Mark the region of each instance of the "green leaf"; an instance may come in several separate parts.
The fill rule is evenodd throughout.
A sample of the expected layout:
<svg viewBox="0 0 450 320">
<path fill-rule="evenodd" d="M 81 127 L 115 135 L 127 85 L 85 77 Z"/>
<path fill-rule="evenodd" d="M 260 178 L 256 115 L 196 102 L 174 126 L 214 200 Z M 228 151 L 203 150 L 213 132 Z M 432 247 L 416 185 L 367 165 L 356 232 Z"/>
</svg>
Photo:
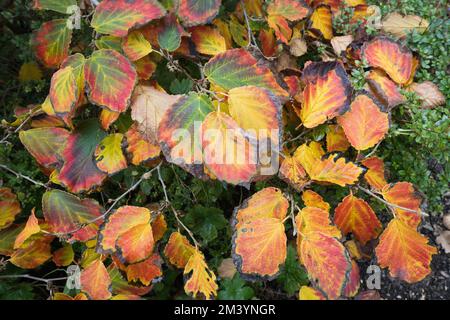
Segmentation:
<svg viewBox="0 0 450 320">
<path fill-rule="evenodd" d="M 183 32 L 183 28 L 177 23 L 175 16 L 172 15 L 165 18 L 162 30 L 158 35 L 158 42 L 161 48 L 166 50 L 172 52 L 176 50 L 180 47 L 181 43 L 181 37 Z"/>
<path fill-rule="evenodd" d="M 277 278 L 277 282 L 283 287 L 284 291 L 288 293 L 289 296 L 291 296 L 298 292 L 298 291 L 302 285 L 306 285 L 309 283 L 307 274 L 305 270 L 301 267 L 297 257 L 296 249 L 291 245 L 288 246 L 287 257 L 285 263 L 281 270 L 279 277 Z"/>
<path fill-rule="evenodd" d="M 178 79 L 173 80 L 170 86 L 170 92 L 173 94 L 186 94 L 190 92 L 193 86 L 193 82 L 189 79 L 187 78 L 185 78 L 180 80 Z"/>
<path fill-rule="evenodd" d="M 215 208 L 209 208 L 201 206 L 195 206 L 194 208 L 190 209 L 184 220 L 187 226 L 197 235 L 201 236 L 205 244 L 214 240 L 218 237 L 219 231 L 227 227 L 228 223 L 223 214 L 222 210 Z"/>
<path fill-rule="evenodd" d="M 232 279 L 224 279 L 221 283 L 221 289 L 218 294 L 218 300 L 249 300 L 255 296 L 254 290 L 251 287 L 247 286 L 245 281 L 241 279 L 240 275 L 237 272 Z"/>
<path fill-rule="evenodd" d="M 33 9 L 42 10 L 50 10 L 65 14 L 70 14 L 74 12 L 68 12 L 68 8 L 72 6 L 76 6 L 78 1 L 74 0 L 34 0 Z"/>
</svg>

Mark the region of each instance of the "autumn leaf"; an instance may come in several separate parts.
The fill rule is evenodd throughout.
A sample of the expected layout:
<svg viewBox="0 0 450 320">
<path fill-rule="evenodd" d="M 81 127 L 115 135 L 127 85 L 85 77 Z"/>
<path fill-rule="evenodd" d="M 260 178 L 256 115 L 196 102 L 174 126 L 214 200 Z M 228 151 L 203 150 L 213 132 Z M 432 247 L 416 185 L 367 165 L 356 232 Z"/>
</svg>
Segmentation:
<svg viewBox="0 0 450 320">
<path fill-rule="evenodd" d="M 168 242 L 164 250 L 164 255 L 169 259 L 170 263 L 181 269 L 184 268 L 193 254 L 195 249 L 183 235 L 178 232 L 173 232 L 170 237 Z"/>
<path fill-rule="evenodd" d="M 142 262 L 150 257 L 153 251 L 154 247 L 154 242 L 152 229 L 150 223 L 144 223 L 132 227 L 119 235 L 116 241 L 116 247 L 117 253 L 121 261 L 131 264 Z"/>
<path fill-rule="evenodd" d="M 330 211 L 330 205 L 326 202 L 324 200 L 319 194 L 311 190 L 307 190 L 302 193 L 302 199 L 306 207 L 312 207 L 322 209 L 328 212 Z"/>
<path fill-rule="evenodd" d="M 127 35 L 129 30 L 138 27 L 142 26 L 153 20 L 163 17 L 166 13 L 164 8 L 157 0 L 135 0 L 131 1 L 125 0 L 104 0 L 96 7 L 94 15 L 91 22 L 91 26 L 99 33 L 123 37 Z"/>
<path fill-rule="evenodd" d="M 292 34 L 292 30 L 289 26 L 288 21 L 294 22 L 302 19 L 308 16 L 310 12 L 310 8 L 302 1 L 282 0 L 275 0 L 269 4 L 267 9 L 268 17 L 268 23 L 270 27 L 274 30 L 278 39 L 287 44 L 291 38 Z"/>
<path fill-rule="evenodd" d="M 346 285 L 348 276 L 352 268 L 351 261 L 345 248 L 338 240 L 334 238 L 319 232 L 313 232 L 306 235 L 301 242 L 300 251 L 300 257 L 310 277 L 317 281 L 318 285 L 323 291 L 329 299 L 337 299 L 341 296 Z"/>
<path fill-rule="evenodd" d="M 412 83 L 408 90 L 416 93 L 421 101 L 421 107 L 425 109 L 432 109 L 439 106 L 444 105 L 446 101 L 446 99 L 442 93 L 439 89 L 437 85 L 430 81 L 426 81 L 421 83 Z"/>
<path fill-rule="evenodd" d="M 191 38 L 198 52 L 205 55 L 210 55 L 214 56 L 227 50 L 226 40 L 217 29 L 209 26 L 200 26 L 189 29 L 189 31 L 191 34 Z"/>
<path fill-rule="evenodd" d="M 381 236 L 379 244 L 375 250 L 379 265 L 384 268 L 389 267 L 391 277 L 397 277 L 409 283 L 415 283 L 422 280 L 431 273 L 430 263 L 434 254 L 437 254 L 437 248 L 428 245 L 428 239 L 421 235 L 413 228 L 399 219 L 393 219 L 389 224 Z"/>
<path fill-rule="evenodd" d="M 326 297 L 318 290 L 314 288 L 306 286 L 302 286 L 299 292 L 299 300 L 310 300 L 308 301 L 317 300 L 326 300 Z"/>
<path fill-rule="evenodd" d="M 67 21 L 64 19 L 58 19 L 43 23 L 40 29 L 33 32 L 31 39 L 31 45 L 36 56 L 47 68 L 58 68 L 63 61 L 68 57 L 70 44 L 72 36 L 72 31 L 67 26 Z"/>
<path fill-rule="evenodd" d="M 383 36 L 379 36 L 364 45 L 362 49 L 362 57 L 373 67 L 383 69 L 390 77 L 393 81 L 399 84 L 404 84 L 408 82 L 412 73 L 413 61 L 413 57 L 411 51 L 407 48 L 399 44 L 393 40 Z"/>
<path fill-rule="evenodd" d="M 139 282 L 148 287 L 152 282 L 155 279 L 162 276 L 162 272 L 161 268 L 162 260 L 160 256 L 155 252 L 154 254 L 144 261 L 139 263 L 129 265 L 126 269 L 127 278 L 129 282 Z"/>
<path fill-rule="evenodd" d="M 207 300 L 209 300 L 217 295 L 218 286 L 216 282 L 216 277 L 214 273 L 210 270 L 205 261 L 205 257 L 200 251 L 196 249 L 191 256 L 187 263 L 185 267 L 184 274 L 188 278 L 185 284 L 184 288 L 186 293 L 191 294 L 196 299 L 200 292 Z"/>
<path fill-rule="evenodd" d="M 179 2 L 177 14 L 183 22 L 184 25 L 188 27 L 193 26 L 205 24 L 211 22 L 218 13 L 221 5 L 221 0 L 180 0 Z"/>
<path fill-rule="evenodd" d="M 406 182 L 398 182 L 400 183 L 390 184 L 386 185 L 381 191 L 384 199 L 388 202 L 397 206 L 411 210 L 415 211 L 417 212 L 412 212 L 402 209 L 393 207 L 393 209 L 398 218 L 413 228 L 417 228 L 421 221 L 421 213 L 420 206 L 422 202 L 423 198 L 417 190 L 413 187 L 415 186 L 410 183 Z"/>
<path fill-rule="evenodd" d="M 156 159 L 160 156 L 161 152 L 159 145 L 155 145 L 148 142 L 141 132 L 137 129 L 137 125 L 133 125 L 125 134 L 127 145 L 126 151 L 130 158 L 130 161 L 132 164 L 137 166 L 143 163 Z"/>
<path fill-rule="evenodd" d="M 81 123 L 71 134 L 68 139 L 62 154 L 64 163 L 58 178 L 71 192 L 80 193 L 84 191 L 88 191 L 97 186 L 100 186 L 107 175 L 100 171 L 94 162 L 94 154 L 97 146 L 105 136 L 105 132 L 101 130 L 97 122 L 89 120 Z"/>
<path fill-rule="evenodd" d="M 372 70 L 366 78 L 369 86 L 370 90 L 377 99 L 385 106 L 390 110 L 400 104 L 406 102 L 406 98 L 400 93 L 399 89 L 395 83 L 389 79 L 387 75 L 383 71 L 379 70 Z"/>
<path fill-rule="evenodd" d="M 235 220 L 233 253 L 234 261 L 240 273 L 250 276 L 260 276 L 264 278 L 272 279 L 278 274 L 280 266 L 285 262 L 287 251 L 287 240 L 283 221 L 286 215 L 289 204 L 287 200 L 282 194 L 280 190 L 275 188 L 266 188 L 256 194 L 244 202 L 243 205 L 235 209 Z M 271 259 L 266 259 L 269 255 Z"/>
<path fill-rule="evenodd" d="M 96 300 L 106 300 L 110 299 L 112 295 L 110 291 L 111 279 L 106 268 L 103 263 L 101 259 L 97 259 L 81 272 L 80 279 L 81 286 L 81 290 L 87 294 L 91 299 Z"/>
<path fill-rule="evenodd" d="M 12 253 L 9 262 L 18 267 L 24 269 L 34 269 L 40 266 L 44 263 L 51 258 L 51 247 L 50 243 L 53 241 L 54 237 L 44 235 L 40 235 L 35 239 L 31 239 L 26 243 Z"/>
<path fill-rule="evenodd" d="M 327 127 L 326 140 L 327 152 L 331 153 L 332 152 L 343 152 L 347 151 L 350 146 L 350 144 L 348 140 L 342 127 L 338 125 L 330 125 Z"/>
<path fill-rule="evenodd" d="M 144 36 L 142 32 L 138 31 L 133 31 L 126 36 L 122 41 L 122 47 L 125 54 L 131 61 L 136 61 L 146 56 L 152 52 L 152 47 L 148 40 Z"/>
<path fill-rule="evenodd" d="M 336 207 L 335 211 L 334 222 L 344 234 L 353 233 L 356 239 L 364 245 L 369 241 L 377 238 L 382 228 L 381 223 L 373 210 L 367 202 L 350 194 L 344 198 L 342 202 Z"/>
<path fill-rule="evenodd" d="M 75 107 L 79 97 L 79 89 L 77 84 L 77 80 L 75 76 L 74 70 L 70 65 L 57 71 L 52 77 L 50 91 L 49 95 L 51 103 L 56 114 L 62 118 L 68 114 L 72 113 Z"/>
<path fill-rule="evenodd" d="M 353 260 L 352 261 L 352 268 L 349 274 L 348 281 L 344 289 L 343 295 L 347 297 L 354 297 L 357 295 L 360 288 L 361 277 L 360 276 L 360 270 L 357 263 Z"/>
<path fill-rule="evenodd" d="M 332 14 L 329 6 L 325 5 L 321 5 L 316 7 L 310 18 L 310 25 L 309 23 L 310 34 L 318 37 L 322 36 L 326 40 L 331 40 L 333 37 Z"/>
<path fill-rule="evenodd" d="M 103 49 L 94 52 L 85 64 L 85 76 L 89 101 L 99 106 L 107 108 L 111 111 L 118 112 L 123 112 L 127 110 L 130 104 L 131 96 L 137 80 L 137 74 L 132 64 L 122 55 L 114 50 Z"/>
<path fill-rule="evenodd" d="M 403 16 L 400 14 L 395 12 L 391 12 L 385 17 L 381 23 L 382 25 L 382 30 L 388 33 L 390 33 L 400 38 L 405 37 L 411 32 L 421 33 L 425 32 L 429 25 L 428 21 L 418 16 L 413 15 L 409 15 Z"/>
<path fill-rule="evenodd" d="M 211 112 L 204 120 L 201 127 L 203 156 L 204 162 L 209 171 L 218 179 L 234 185 L 242 185 L 250 183 L 257 174 L 257 170 L 256 147 L 254 143 L 231 117 L 222 112 Z M 228 150 L 236 150 L 238 151 L 230 154 Z"/>
<path fill-rule="evenodd" d="M 37 128 L 24 131 L 20 131 L 19 136 L 20 140 L 27 150 L 36 160 L 39 164 L 46 168 L 53 168 L 61 165 L 62 152 L 65 144 L 67 142 L 70 133 L 66 129 L 60 128 Z"/>
<path fill-rule="evenodd" d="M 10 226 L 11 226 L 14 221 L 16 216 L 21 212 L 21 207 L 16 195 L 12 191 L 11 189 L 3 187 L 4 188 L 0 188 L 0 230 L 5 229 Z"/>
<path fill-rule="evenodd" d="M 298 191 L 300 191 L 309 183 L 309 179 L 304 168 L 302 166 L 300 162 L 293 156 L 286 156 L 283 161 L 279 170 L 279 177 Z"/>
<path fill-rule="evenodd" d="M 67 244 L 54 252 L 53 253 L 53 261 L 57 267 L 67 266 L 71 265 L 74 260 L 74 256 L 75 254 L 73 250 L 72 245 L 68 244 Z"/>
<path fill-rule="evenodd" d="M 97 167 L 101 171 L 110 175 L 114 174 L 127 168 L 127 162 L 122 148 L 124 137 L 124 135 L 119 133 L 109 135 L 103 139 L 97 147 L 94 154 L 95 159 Z"/>
<path fill-rule="evenodd" d="M 381 109 L 372 98 L 364 94 L 362 94 L 357 96 L 352 103 L 348 112 L 338 118 L 338 123 L 343 129 L 351 145 L 357 150 L 362 151 L 374 147 L 375 145 L 383 140 L 389 129 L 389 115 L 381 111 Z"/>
<path fill-rule="evenodd" d="M 300 111 L 300 117 L 305 127 L 309 128 L 313 128 L 345 112 L 349 107 L 351 100 L 351 85 L 347 75 L 342 65 L 338 62 L 312 62 L 307 65 L 303 71 L 302 79 L 306 84 L 303 94 L 303 100 L 302 107 Z"/>
<path fill-rule="evenodd" d="M 81 226 L 86 223 L 99 218 L 102 214 L 103 208 L 99 205 L 97 201 L 90 199 L 81 199 L 69 193 L 57 189 L 48 191 L 43 195 L 42 202 L 42 208 L 45 220 L 49 227 L 51 232 L 63 234 L 81 229 L 73 235 L 76 238 L 85 234 L 86 230 L 94 228 L 94 234 L 90 238 L 95 236 L 96 230 L 92 225 L 80 229 Z"/>
<path fill-rule="evenodd" d="M 365 159 L 360 163 L 368 169 L 364 176 L 365 179 L 369 185 L 373 188 L 377 190 L 382 190 L 387 184 L 385 176 L 385 168 L 383 160 L 377 157 L 373 157 Z"/>
<path fill-rule="evenodd" d="M 138 229 L 132 229 L 139 226 L 140 230 L 143 231 L 144 225 L 150 223 L 151 213 L 147 208 L 131 206 L 123 206 L 118 209 L 108 216 L 100 228 L 97 246 L 97 252 L 104 254 L 112 253 L 116 252 L 116 244 L 121 236 L 125 235 L 123 239 L 119 242 L 119 247 L 123 250 L 125 245 L 130 241 L 134 239 L 138 241 L 131 243 L 133 245 L 144 244 L 145 241 L 140 241 Z M 147 236 L 152 239 L 151 230 L 149 225 L 149 230 L 145 231 Z M 133 247 L 130 249 L 138 249 Z"/>
<path fill-rule="evenodd" d="M 17 249 L 21 247 L 27 239 L 28 239 L 33 235 L 39 233 L 41 230 L 39 226 L 39 222 L 35 215 L 35 210 L 33 209 L 25 225 L 25 226 L 16 238 L 14 244 L 14 249 Z"/>
<path fill-rule="evenodd" d="M 265 88 L 270 90 L 277 96 L 282 99 L 287 98 L 287 93 L 280 86 L 277 82 L 272 72 L 266 67 L 258 64 L 258 62 L 249 52 L 244 49 L 232 49 L 219 54 L 212 58 L 205 66 L 204 71 L 207 78 L 214 84 L 228 91 L 234 88 L 246 86 L 255 86 Z"/>
<path fill-rule="evenodd" d="M 100 114 L 99 119 L 102 129 L 106 131 L 109 130 L 109 129 L 113 123 L 117 121 L 120 116 L 120 113 L 108 110 L 109 109 L 102 109 L 101 113 Z"/>
<path fill-rule="evenodd" d="M 306 237 L 310 234 L 319 232 L 324 235 L 336 238 L 340 238 L 342 236 L 340 230 L 331 224 L 330 216 L 329 212 L 323 209 L 315 207 L 306 207 L 301 210 L 296 217 L 295 221 L 296 223 L 296 228 L 298 232 L 297 239 L 297 248 L 299 251 L 299 256 L 301 256 L 301 244 L 305 237 Z"/>
<path fill-rule="evenodd" d="M 42 10 L 50 10 L 61 13 L 66 14 L 71 13 L 67 11 L 69 7 L 74 6 L 76 6 L 77 2 L 76 0 L 33 0 L 33 9 Z"/>
</svg>

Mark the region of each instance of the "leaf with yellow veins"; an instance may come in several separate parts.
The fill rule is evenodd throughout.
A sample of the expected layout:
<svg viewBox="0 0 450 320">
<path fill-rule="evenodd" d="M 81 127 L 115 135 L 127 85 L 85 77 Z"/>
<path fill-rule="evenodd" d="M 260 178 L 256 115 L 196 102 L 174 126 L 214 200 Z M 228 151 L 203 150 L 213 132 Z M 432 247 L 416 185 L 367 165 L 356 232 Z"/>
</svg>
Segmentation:
<svg viewBox="0 0 450 320">
<path fill-rule="evenodd" d="M 375 250 L 379 265 L 384 268 L 389 267 L 391 277 L 397 277 L 409 283 L 415 283 L 422 280 L 431 273 L 430 263 L 434 254 L 437 254 L 437 248 L 428 245 L 428 239 L 419 233 L 400 219 L 394 219 L 389 224 L 381 236 L 379 244 Z"/>
<path fill-rule="evenodd" d="M 307 176 L 306 172 L 299 161 L 294 157 L 286 156 L 283 161 L 279 171 L 279 177 L 298 191 L 300 191 L 308 184 L 309 180 L 308 176 Z"/>
<path fill-rule="evenodd" d="M 422 203 L 423 198 L 420 194 L 415 188 L 413 184 L 406 182 L 399 182 L 399 183 L 387 185 L 381 190 L 384 199 L 388 202 L 397 206 L 409 209 L 417 212 L 412 212 L 398 208 L 393 208 L 394 211 L 398 218 L 403 221 L 410 226 L 414 228 L 418 227 L 421 221 L 421 213 L 420 207 Z"/>
<path fill-rule="evenodd" d="M 184 275 L 188 277 L 184 287 L 186 293 L 192 294 L 195 299 L 199 293 L 208 300 L 211 299 L 217 295 L 218 286 L 216 282 L 216 278 L 215 274 L 211 271 L 205 261 L 204 255 L 198 250 L 194 250 L 194 251 L 186 265 L 184 271 Z"/>
<path fill-rule="evenodd" d="M 70 66 L 61 69 L 54 73 L 51 80 L 50 93 L 49 92 L 50 101 L 56 114 L 61 117 L 72 113 L 75 107 L 79 97 L 79 90 L 76 77 L 75 76 L 74 69 Z"/>
<path fill-rule="evenodd" d="M 283 221 L 286 216 L 289 205 L 289 203 L 278 188 L 266 188 L 245 201 L 243 205 L 235 209 L 235 229 L 233 239 L 234 243 L 233 248 L 233 255 L 235 264 L 240 272 L 250 277 L 259 276 L 270 279 L 274 278 L 278 274 L 280 267 L 285 261 L 287 253 L 287 240 Z M 266 259 L 269 255 L 272 259 Z"/>
<path fill-rule="evenodd" d="M 348 140 L 342 127 L 338 125 L 330 125 L 327 127 L 326 142 L 327 148 L 327 152 L 343 152 L 347 151 L 350 146 L 350 144 Z"/>
<path fill-rule="evenodd" d="M 39 233 L 41 230 L 39 224 L 39 222 L 35 215 L 35 209 L 33 209 L 30 216 L 29 217 L 25 226 L 19 234 L 16 239 L 14 245 L 14 249 L 17 249 L 22 246 L 23 243 L 29 238 L 33 235 Z"/>
<path fill-rule="evenodd" d="M 352 232 L 357 240 L 364 245 L 369 241 L 378 237 L 382 228 L 381 222 L 380 222 L 375 213 L 367 202 L 350 194 L 336 207 L 334 219 L 335 223 L 345 235 Z"/>
<path fill-rule="evenodd" d="M 332 40 L 333 36 L 332 13 L 330 7 L 326 5 L 319 5 L 314 11 L 310 18 L 310 25 L 309 29 L 310 29 L 309 33 L 317 38 L 321 36 L 326 40 Z"/>
<path fill-rule="evenodd" d="M 124 52 L 128 58 L 132 61 L 136 61 L 146 56 L 152 52 L 152 47 L 148 40 L 144 36 L 140 31 L 133 31 L 124 38 L 122 42 L 122 47 Z"/>
<path fill-rule="evenodd" d="M 302 286 L 299 292 L 299 300 L 310 300 L 308 301 L 317 300 L 326 300 L 326 297 L 318 290 L 314 288 L 306 286 Z"/>
<path fill-rule="evenodd" d="M 384 139 L 389 130 L 389 117 L 388 113 L 382 112 L 381 109 L 372 98 L 364 94 L 360 94 L 352 103 L 348 112 L 338 118 L 338 122 L 342 127 L 350 143 L 356 150 L 362 151 L 373 147 Z"/>
<path fill-rule="evenodd" d="M 304 144 L 297 149 L 294 154 L 294 158 L 298 161 L 308 174 L 313 171 L 313 169 L 325 154 L 325 153 L 321 145 L 317 142 L 312 142 L 309 144 Z"/>
<path fill-rule="evenodd" d="M 227 50 L 226 41 L 225 39 L 217 29 L 209 26 L 199 26 L 190 29 L 191 38 L 195 45 L 197 51 L 202 54 L 207 55 L 216 55 L 223 52 Z"/>
<path fill-rule="evenodd" d="M 309 173 L 311 179 L 316 181 L 333 183 L 339 185 L 343 187 L 356 184 L 364 173 L 366 169 L 352 162 L 348 161 L 344 158 L 337 154 L 331 154 L 322 160 L 313 167 Z"/>
<path fill-rule="evenodd" d="M 235 185 L 244 185 L 249 183 L 258 175 L 257 154 L 257 147 L 252 138 L 252 141 L 239 126 L 235 120 L 223 112 L 212 112 L 206 117 L 201 126 L 203 154 L 203 161 L 210 172 L 219 180 Z M 236 152 L 229 152 L 229 150 L 236 150 Z"/>
<path fill-rule="evenodd" d="M 111 298 L 110 285 L 111 287 L 111 280 L 110 276 L 101 259 L 97 259 L 92 262 L 89 266 L 82 271 L 80 276 L 81 290 L 87 294 L 91 299 L 96 300 L 107 300 Z"/>
<path fill-rule="evenodd" d="M 187 238 L 178 232 L 173 232 L 170 237 L 164 251 L 164 255 L 169 259 L 170 263 L 174 265 L 179 268 L 184 268 L 192 255 L 194 254 L 195 248 L 189 242 Z"/>
<path fill-rule="evenodd" d="M 307 64 L 303 72 L 302 79 L 306 84 L 303 94 L 303 100 L 302 107 L 300 111 L 300 117 L 305 127 L 309 128 L 313 128 L 344 113 L 349 107 L 351 100 L 351 95 L 352 89 L 350 81 L 344 68 L 340 62 L 333 61 L 331 62 L 314 62 Z"/>
<path fill-rule="evenodd" d="M 117 253 L 120 259 L 125 263 L 133 264 L 141 262 L 149 258 L 153 251 L 154 245 L 154 241 L 152 229 L 150 223 L 145 223 L 133 227 L 128 230 L 122 234 L 118 236 L 116 243 L 116 247 Z"/>
<path fill-rule="evenodd" d="M 132 164 L 137 166 L 145 162 L 157 159 L 161 155 L 161 150 L 159 146 L 151 143 L 147 141 L 146 137 L 139 131 L 137 125 L 135 124 L 125 134 L 127 145 L 126 151 L 129 156 L 129 159 Z"/>
<path fill-rule="evenodd" d="M 326 202 L 324 200 L 320 195 L 315 192 L 311 190 L 307 190 L 302 193 L 302 199 L 306 207 L 313 207 L 322 209 L 328 212 L 330 211 L 330 205 Z"/>
<path fill-rule="evenodd" d="M 330 300 L 338 299 L 342 295 L 352 266 L 350 258 L 344 246 L 337 239 L 319 232 L 313 232 L 307 234 L 302 240 L 300 248 L 300 257 L 311 279 L 316 280 L 318 285 Z"/>
<path fill-rule="evenodd" d="M 147 208 L 130 206 L 125 206 L 118 209 L 108 217 L 100 228 L 97 246 L 97 252 L 104 254 L 112 253 L 116 251 L 116 242 L 118 238 L 126 232 L 137 226 L 144 224 L 149 223 L 151 216 L 150 212 Z"/>
<path fill-rule="evenodd" d="M 280 132 L 282 128 L 282 121 L 281 116 L 282 110 L 282 106 L 279 100 L 270 90 L 253 86 L 245 86 L 236 88 L 230 90 L 228 100 L 230 114 L 239 126 L 257 138 L 264 132 L 261 132 L 265 129 L 270 138 L 271 130 L 276 130 L 277 134 L 273 142 L 277 143 L 279 138 Z"/>
<path fill-rule="evenodd" d="M 111 175 L 123 170 L 127 168 L 127 164 L 125 156 L 122 149 L 122 145 L 124 137 L 124 135 L 119 133 L 109 135 L 103 139 L 97 147 L 94 155 L 97 167 L 103 172 Z"/>
<path fill-rule="evenodd" d="M 161 267 L 162 261 L 160 255 L 155 253 L 144 261 L 136 264 L 129 265 L 126 269 L 127 278 L 129 282 L 139 282 L 146 286 L 149 286 L 153 280 L 157 278 L 162 276 L 162 272 Z"/>
<path fill-rule="evenodd" d="M 377 157 L 371 157 L 360 162 L 369 170 L 365 173 L 364 177 L 368 184 L 373 188 L 377 190 L 382 190 L 387 184 L 385 176 L 385 168 L 383 160 Z"/>
</svg>

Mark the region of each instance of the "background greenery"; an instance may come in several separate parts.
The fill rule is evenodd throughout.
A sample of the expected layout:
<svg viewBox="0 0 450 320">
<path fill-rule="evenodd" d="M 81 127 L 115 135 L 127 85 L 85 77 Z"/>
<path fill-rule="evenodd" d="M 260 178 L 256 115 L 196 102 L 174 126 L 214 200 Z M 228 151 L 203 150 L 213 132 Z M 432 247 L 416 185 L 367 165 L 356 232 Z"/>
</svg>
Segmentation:
<svg viewBox="0 0 450 320">
<path fill-rule="evenodd" d="M 448 35 L 450 23 L 448 18 L 446 1 L 401 0 L 379 1 L 368 2 L 380 6 L 383 14 L 396 11 L 406 14 L 417 14 L 431 22 L 428 30 L 422 34 L 413 32 L 406 40 L 408 46 L 421 57 L 421 66 L 417 75 L 417 81 L 430 80 L 437 84 L 447 99 L 447 106 L 431 110 L 420 109 L 416 97 L 408 93 L 408 102 L 393 113 L 393 125 L 388 138 L 380 145 L 379 153 L 385 160 L 392 181 L 409 181 L 415 184 L 427 198 L 428 211 L 438 215 L 443 209 L 443 195 L 447 192 L 450 172 L 448 158 L 450 153 L 448 141 L 450 90 L 448 73 L 450 39 Z M 230 256 L 231 231 L 228 222 L 234 206 L 250 195 L 250 191 L 243 188 L 231 188 L 216 182 L 204 182 L 193 178 L 181 169 L 169 165 L 164 168 L 162 173 L 174 205 L 184 213 L 184 221 L 205 246 L 209 265 L 216 270 L 224 259 Z M 42 22 L 58 16 L 54 13 L 32 11 L 28 0 L 0 0 L 0 118 L 12 122 L 15 108 L 41 103 L 47 94 L 51 75 L 50 71 L 42 69 L 42 79 L 24 82 L 19 81 L 20 68 L 23 64 L 35 61 L 28 42 L 31 32 L 39 27 Z M 289 246 L 287 264 L 278 280 L 269 286 L 265 283 L 249 284 L 237 275 L 232 279 L 220 280 L 219 299 L 250 299 L 256 296 L 266 298 L 289 298 L 294 296 L 301 285 L 307 283 L 306 275 L 298 263 L 294 246 Z M 5 163 L 15 170 L 43 182 L 47 178 L 41 174 L 34 161 L 15 136 L 9 138 L 10 144 L 0 144 L 0 163 Z M 11 174 L 0 171 L 0 185 L 11 187 L 18 196 L 23 208 L 21 219 L 26 218 L 33 207 L 39 208 L 43 190 L 24 181 Z M 0 299 L 48 298 L 47 288 L 28 282 L 13 280 L 0 282 Z M 163 281 L 155 285 L 151 297 L 156 299 L 185 298 L 184 293 L 177 291 L 183 278 L 177 270 L 165 269 Z M 141 168 L 131 167 L 115 176 L 102 192 L 98 200 L 105 204 L 108 199 L 116 197 L 119 189 L 131 186 L 143 173 Z M 182 75 L 169 72 L 164 64 L 159 64 L 156 77 L 161 85 L 171 93 L 178 94 L 188 92 L 193 84 Z M 132 204 L 140 205 L 164 198 L 159 183 L 155 178 L 142 183 L 138 193 L 132 199 L 125 199 Z M 347 192 L 340 188 L 328 188 L 319 190 L 332 205 L 336 205 Z M 84 24 L 82 31 L 76 34 L 78 46 L 87 47 L 91 39 L 91 30 Z M 363 85 L 365 71 L 361 70 L 352 75 L 355 81 Z M 16 274 L 24 271 L 7 264 L 4 274 Z M 38 273 L 42 276 L 51 271 L 44 266 Z M 346 26 L 337 21 L 336 29 L 344 30 Z M 310 134 L 312 139 L 322 134 L 316 131 Z M 226 5 L 232 7 L 237 1 L 225 1 Z M 259 183 L 253 188 L 262 189 L 266 183 Z M 130 120 L 125 116 L 120 120 L 126 123 Z M 269 181 L 271 185 L 282 183 L 278 181 Z M 169 225 L 175 225 L 168 215 Z"/>
</svg>

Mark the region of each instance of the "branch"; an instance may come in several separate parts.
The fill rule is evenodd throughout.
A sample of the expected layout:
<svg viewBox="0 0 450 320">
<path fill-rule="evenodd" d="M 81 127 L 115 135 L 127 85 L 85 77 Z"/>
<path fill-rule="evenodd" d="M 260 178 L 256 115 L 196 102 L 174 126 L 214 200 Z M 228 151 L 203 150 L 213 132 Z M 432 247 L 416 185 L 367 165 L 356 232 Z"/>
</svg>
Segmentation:
<svg viewBox="0 0 450 320">
<path fill-rule="evenodd" d="M 51 283 L 51 282 L 67 280 L 68 278 L 69 277 L 65 277 L 57 278 L 47 279 L 36 277 L 27 274 L 25 275 L 8 275 L 0 276 L 0 279 L 15 279 L 20 278 L 43 282 L 47 284 Z"/>
<path fill-rule="evenodd" d="M 49 187 L 49 186 L 41 182 L 35 180 L 29 177 L 17 172 L 10 168 L 5 165 L 1 164 L 0 163 L 0 168 L 5 170 L 15 175 L 19 178 L 22 178 L 38 186 L 48 189 Z"/>
<path fill-rule="evenodd" d="M 10 136 L 17 133 L 27 124 L 29 120 L 31 120 L 33 116 L 38 112 L 36 111 L 30 111 L 28 116 L 27 117 L 13 132 L 9 132 L 5 137 L 0 140 L 0 144 L 5 144 L 10 143 L 6 140 L 8 140 Z"/>
<path fill-rule="evenodd" d="M 163 180 L 161 174 L 160 169 L 158 166 L 157 170 L 160 183 L 163 189 L 164 194 L 166 203 L 169 205 L 177 221 L 189 235 L 196 247 L 197 249 L 200 245 L 195 238 L 192 232 L 181 220 L 177 211 L 170 201 L 167 193 L 166 186 Z"/>
<path fill-rule="evenodd" d="M 362 187 L 358 185 L 356 186 L 362 191 L 376 199 L 381 202 L 392 208 L 394 208 L 405 211 L 417 214 L 425 217 L 429 217 L 429 215 L 421 211 L 418 211 L 403 207 L 389 202 L 380 197 L 371 191 Z"/>
</svg>

